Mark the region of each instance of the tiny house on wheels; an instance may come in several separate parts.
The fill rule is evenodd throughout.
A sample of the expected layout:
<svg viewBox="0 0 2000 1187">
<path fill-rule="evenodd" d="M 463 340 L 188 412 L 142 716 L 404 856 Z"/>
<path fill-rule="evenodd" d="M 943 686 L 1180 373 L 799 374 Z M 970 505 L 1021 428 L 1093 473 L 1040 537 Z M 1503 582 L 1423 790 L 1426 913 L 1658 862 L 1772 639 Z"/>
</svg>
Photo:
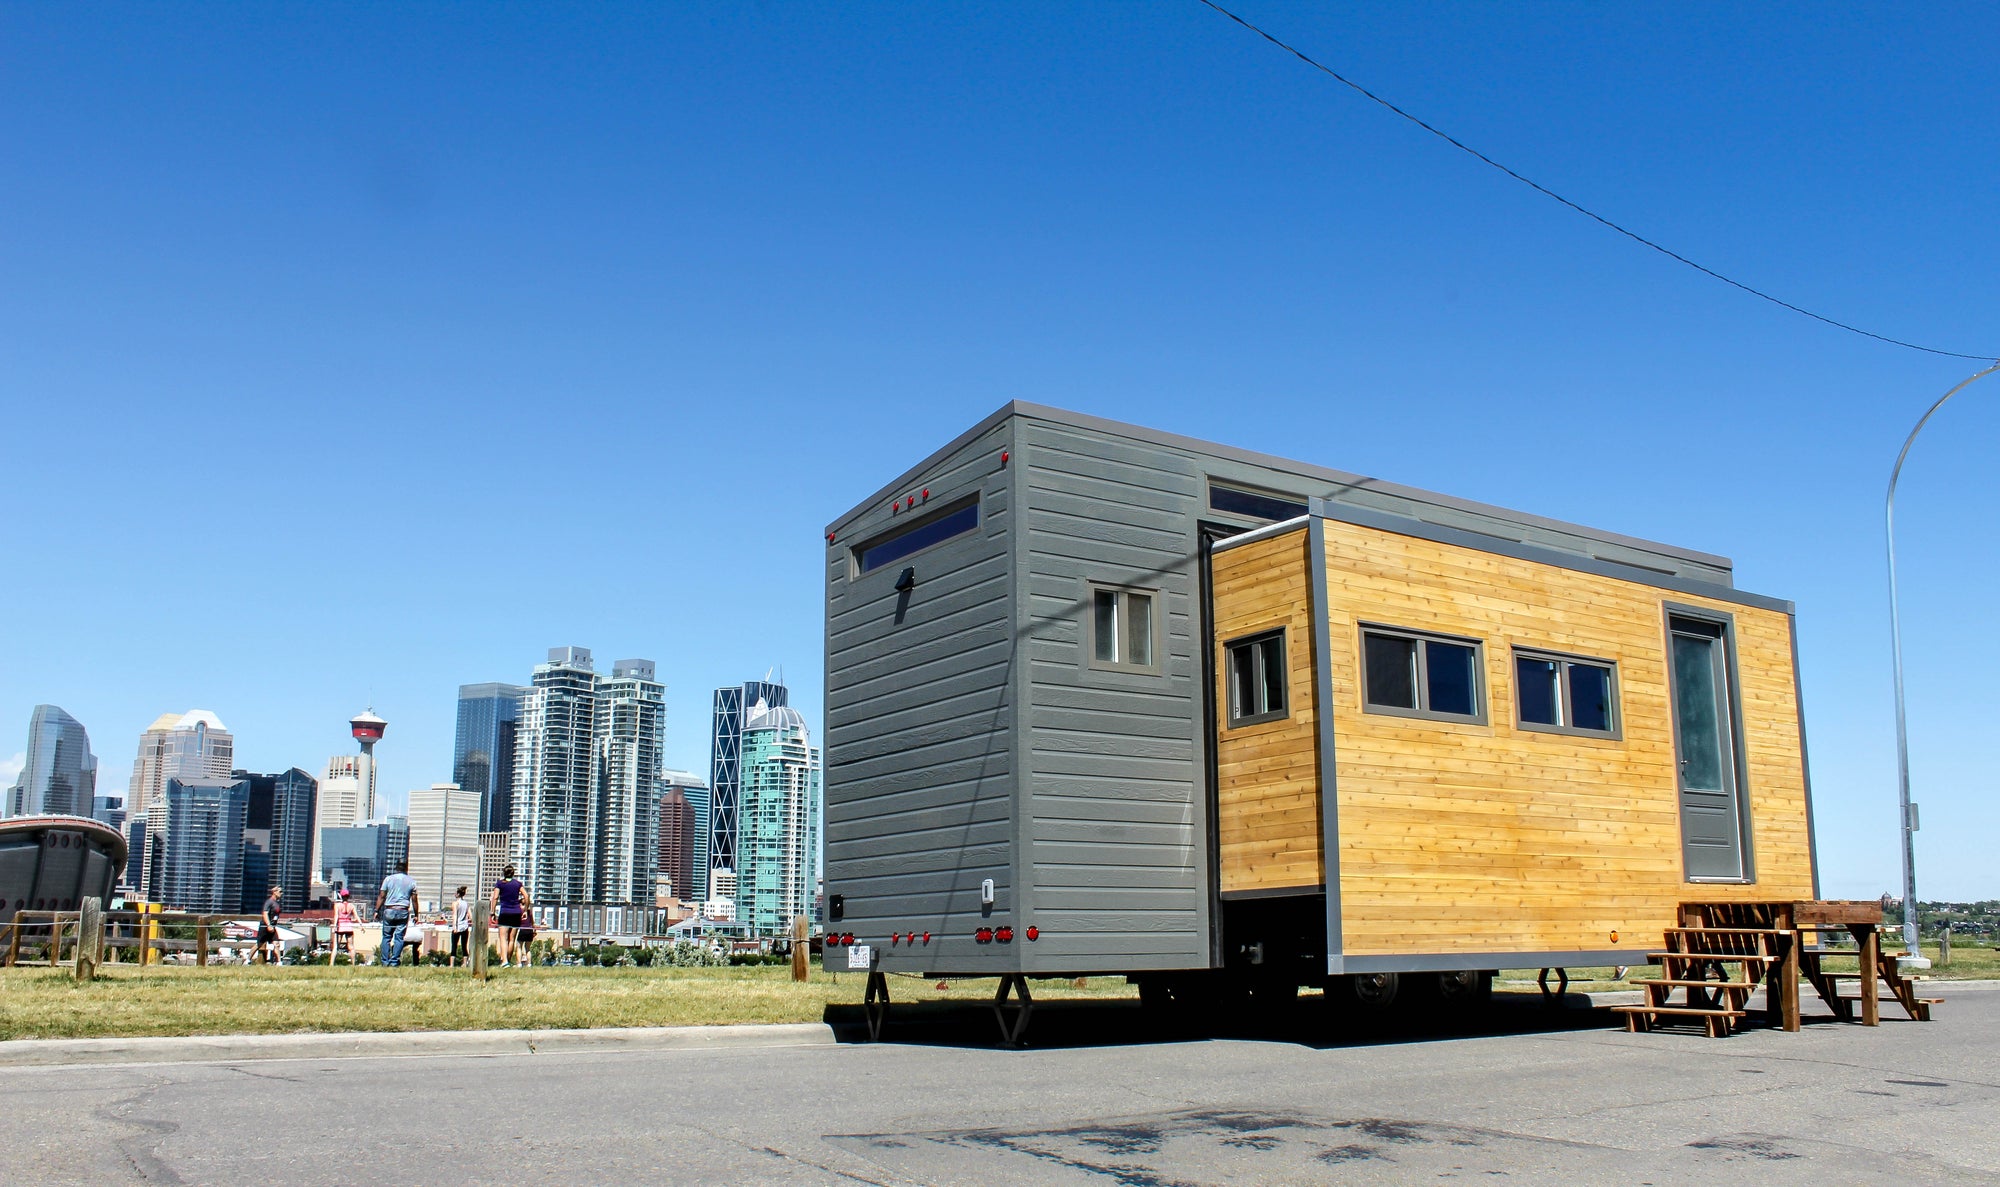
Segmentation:
<svg viewBox="0 0 2000 1187">
<path fill-rule="evenodd" d="M 827 527 L 826 888 L 829 966 L 869 970 L 872 1001 L 886 972 L 1003 976 L 1002 996 L 1034 976 L 1128 973 L 1150 1001 L 1205 1000 L 1230 989 L 1288 994 L 1309 984 L 1379 1002 L 1401 991 L 1477 997 L 1497 968 L 1644 964 L 1687 904 L 1811 901 L 1817 886 L 1791 603 L 1735 588 L 1728 559 L 1055 409 L 1018 403 L 1002 408 Z"/>
</svg>

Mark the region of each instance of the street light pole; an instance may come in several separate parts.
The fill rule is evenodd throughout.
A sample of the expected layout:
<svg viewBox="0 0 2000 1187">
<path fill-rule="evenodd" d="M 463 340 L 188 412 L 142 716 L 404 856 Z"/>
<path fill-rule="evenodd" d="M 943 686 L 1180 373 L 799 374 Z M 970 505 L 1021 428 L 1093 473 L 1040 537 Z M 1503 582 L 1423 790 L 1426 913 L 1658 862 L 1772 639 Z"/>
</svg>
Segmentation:
<svg viewBox="0 0 2000 1187">
<path fill-rule="evenodd" d="M 1900 473 L 1915 439 L 1934 414 L 1956 394 L 1974 382 L 2000 370 L 2000 360 L 1958 383 L 1932 404 L 1907 437 L 1895 463 L 1888 486 L 1885 509 L 1897 742 L 1897 753 L 1903 853 L 1904 944 L 1910 958 L 1920 958 L 1914 864 L 1914 821 L 1911 801 L 1904 686 L 1894 531 L 1894 501 Z"/>
</svg>

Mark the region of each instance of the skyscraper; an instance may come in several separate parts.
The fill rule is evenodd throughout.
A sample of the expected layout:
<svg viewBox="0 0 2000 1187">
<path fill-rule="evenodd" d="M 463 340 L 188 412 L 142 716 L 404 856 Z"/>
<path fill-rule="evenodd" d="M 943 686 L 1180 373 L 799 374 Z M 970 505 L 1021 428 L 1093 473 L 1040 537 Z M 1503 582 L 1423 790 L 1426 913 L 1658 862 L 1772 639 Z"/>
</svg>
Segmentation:
<svg viewBox="0 0 2000 1187">
<path fill-rule="evenodd" d="M 737 686 L 716 689 L 713 706 L 711 775 L 710 780 L 710 851 L 708 865 L 709 869 L 734 869 L 737 860 L 736 847 L 742 725 L 745 717 L 760 708 L 786 707 L 789 693 L 783 684 L 764 681 L 749 681 Z"/>
<path fill-rule="evenodd" d="M 536 902 L 587 902 L 590 870 L 591 786 L 597 681 L 589 649 L 577 647 L 550 648 L 547 662 L 535 666 L 531 691 L 522 699 L 517 736 L 512 830 L 521 876 Z"/>
<path fill-rule="evenodd" d="M 166 824 L 160 878 L 160 900 L 173 908 L 201 912 L 236 912 L 242 908 L 245 851 L 244 832 L 250 789 L 246 779 L 169 776 L 162 794 Z"/>
<path fill-rule="evenodd" d="M 167 779 L 176 777 L 226 779 L 233 768 L 233 737 L 213 712 L 195 709 L 182 714 L 164 713 L 142 734 L 126 801 L 128 816 L 143 816 L 163 794 Z"/>
<path fill-rule="evenodd" d="M 478 793 L 446 783 L 410 791 L 408 815 L 408 858 L 410 874 L 417 882 L 423 902 L 429 905 L 446 905 L 454 898 L 457 886 L 474 887 L 480 875 L 479 813 L 480 807 Z"/>
<path fill-rule="evenodd" d="M 24 767 L 0 810 L 0 815 L 11 816 L 58 814 L 89 815 L 93 814 L 98 760 L 91 752 L 87 731 L 75 718 L 57 706 L 42 704 L 32 710 Z"/>
<path fill-rule="evenodd" d="M 667 772 L 662 775 L 659 805 L 657 874 L 667 879 L 676 898 L 699 903 L 694 875 L 699 822 L 686 788 L 687 779 L 699 784 L 700 780 L 681 772 Z"/>
<path fill-rule="evenodd" d="M 129 819 L 144 822 L 148 841 L 137 848 L 141 856 L 141 876 L 135 887 L 150 898 L 164 894 L 161 871 L 155 868 L 155 858 L 163 856 L 168 819 L 165 791 L 167 782 L 172 778 L 227 780 L 233 767 L 233 737 L 214 712 L 194 709 L 182 714 L 164 713 L 142 734 L 125 803 Z"/>
<path fill-rule="evenodd" d="M 246 855 L 245 910 L 258 910 L 270 885 L 280 885 L 282 906 L 289 911 L 303 910 L 309 896 L 315 835 L 318 783 L 302 769 L 292 768 L 280 774 L 258 774 L 239 769 L 231 777 L 243 780 L 250 786 L 245 826 Z M 260 851 L 265 855 L 261 871 L 251 869 L 259 864 L 253 855 Z"/>
<path fill-rule="evenodd" d="M 819 864 L 818 841 L 820 826 L 820 755 L 810 744 L 804 717 L 790 707 L 770 707 L 747 717 L 742 724 L 737 850 L 736 920 L 748 924 L 752 935 L 787 935 L 794 917 L 814 917 Z"/>
<path fill-rule="evenodd" d="M 593 810 L 588 834 L 592 850 L 589 901 L 651 905 L 654 900 L 654 872 L 657 856 L 659 777 L 665 733 L 665 688 L 655 677 L 655 664 L 649 659 L 626 659 L 615 661 L 611 677 L 599 680 L 593 734 Z"/>
<path fill-rule="evenodd" d="M 692 842 L 689 851 L 688 883 L 685 888 L 679 882 L 675 884 L 675 894 L 684 900 L 699 903 L 709 896 L 711 838 L 711 811 L 712 793 L 706 780 L 692 772 L 664 771 L 662 778 L 663 795 L 667 789 L 678 791 L 687 801 L 691 818 Z"/>
<path fill-rule="evenodd" d="M 505 683 L 461 684 L 458 694 L 457 722 L 452 781 L 479 796 L 481 808 L 480 830 L 503 832 L 511 829 L 516 740 L 521 702 L 530 689 Z"/>
</svg>

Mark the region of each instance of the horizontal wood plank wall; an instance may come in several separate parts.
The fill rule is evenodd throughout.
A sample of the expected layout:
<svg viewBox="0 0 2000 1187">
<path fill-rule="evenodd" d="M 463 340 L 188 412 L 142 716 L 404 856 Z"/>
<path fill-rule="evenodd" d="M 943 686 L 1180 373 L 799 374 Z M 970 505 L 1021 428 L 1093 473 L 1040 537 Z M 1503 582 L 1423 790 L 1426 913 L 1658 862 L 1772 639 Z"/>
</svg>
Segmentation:
<svg viewBox="0 0 2000 1187">
<path fill-rule="evenodd" d="M 1217 715 L 1219 889 L 1224 893 L 1302 888 L 1316 890 L 1323 884 L 1319 816 L 1319 788 L 1312 661 L 1310 589 L 1307 578 L 1307 534 L 1303 528 L 1215 553 L 1212 559 Z M 1284 627 L 1290 715 L 1283 719 L 1232 728 L 1227 725 L 1226 646 L 1228 641 Z"/>
<path fill-rule="evenodd" d="M 1467 951 L 1550 951 L 1653 947 L 1682 900 L 1726 901 L 1811 898 L 1813 885 L 1788 615 L 1329 520 L 1326 524 L 1344 945 L 1348 955 Z M 1666 671 L 1665 603 L 1725 611 L 1736 623 L 1755 884 L 1690 884 L 1684 880 L 1674 747 Z M 1489 725 L 1471 725 L 1364 713 L 1359 682 L 1359 628 L 1362 621 L 1484 639 Z M 1514 645 L 1616 660 L 1624 737 L 1596 739 L 1516 729 L 1512 651 Z"/>
</svg>

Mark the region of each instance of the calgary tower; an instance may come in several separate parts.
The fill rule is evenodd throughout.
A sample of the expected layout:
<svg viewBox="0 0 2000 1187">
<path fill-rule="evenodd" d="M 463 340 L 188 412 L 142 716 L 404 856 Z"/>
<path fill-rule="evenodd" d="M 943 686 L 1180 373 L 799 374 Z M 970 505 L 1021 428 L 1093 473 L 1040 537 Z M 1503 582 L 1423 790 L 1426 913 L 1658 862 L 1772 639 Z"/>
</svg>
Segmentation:
<svg viewBox="0 0 2000 1187">
<path fill-rule="evenodd" d="M 362 810 L 358 819 L 363 821 L 373 819 L 376 801 L 376 780 L 374 750 L 375 743 L 383 737 L 386 730 L 386 721 L 373 713 L 372 706 L 349 720 L 352 734 L 360 746 L 362 797 Z"/>
</svg>

